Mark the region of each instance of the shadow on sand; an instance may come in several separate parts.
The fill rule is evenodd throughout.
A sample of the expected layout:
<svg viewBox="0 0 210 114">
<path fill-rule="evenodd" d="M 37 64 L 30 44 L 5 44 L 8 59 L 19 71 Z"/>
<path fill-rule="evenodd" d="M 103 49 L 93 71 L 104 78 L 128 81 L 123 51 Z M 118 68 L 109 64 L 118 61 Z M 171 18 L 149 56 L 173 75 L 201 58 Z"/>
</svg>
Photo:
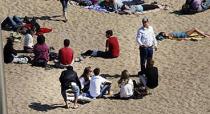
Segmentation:
<svg viewBox="0 0 210 114">
<path fill-rule="evenodd" d="M 44 104 L 33 102 L 29 105 L 28 105 L 31 109 L 39 111 L 47 112 L 48 110 L 52 110 L 58 108 L 65 108 L 65 106 L 61 104 L 51 104 L 53 105 Z"/>
</svg>

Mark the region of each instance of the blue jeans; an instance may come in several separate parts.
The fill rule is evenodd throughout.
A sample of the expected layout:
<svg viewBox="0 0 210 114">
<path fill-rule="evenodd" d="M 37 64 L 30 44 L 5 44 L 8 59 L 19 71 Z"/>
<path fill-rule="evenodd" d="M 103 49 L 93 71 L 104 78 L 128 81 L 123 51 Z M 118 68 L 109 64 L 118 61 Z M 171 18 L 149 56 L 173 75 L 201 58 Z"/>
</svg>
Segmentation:
<svg viewBox="0 0 210 114">
<path fill-rule="evenodd" d="M 60 0 L 61 4 L 62 4 L 63 12 L 66 12 L 67 11 L 68 1 L 70 0 Z"/>
<path fill-rule="evenodd" d="M 210 0 L 205 0 L 207 1 L 203 3 L 202 6 L 203 10 L 207 10 L 210 6 Z"/>
<path fill-rule="evenodd" d="M 78 85 L 75 85 L 71 84 L 71 88 L 73 92 L 75 98 L 79 96 L 80 94 L 80 90 Z M 67 101 L 67 99 L 66 90 L 61 90 L 61 93 L 65 102 Z M 76 83 L 75 82 L 75 84 L 76 84 Z"/>
<path fill-rule="evenodd" d="M 111 88 L 111 84 L 104 84 L 106 85 L 102 85 L 101 88 L 100 95 L 96 98 L 99 98 L 105 95 L 107 91 L 109 91 Z M 95 98 L 91 96 L 89 90 L 86 94 L 85 92 L 85 96 L 91 98 Z"/>
<path fill-rule="evenodd" d="M 151 47 L 141 47 L 139 48 L 140 50 L 140 60 L 141 70 L 144 74 L 145 72 L 146 66 L 146 62 L 150 61 L 152 59 L 153 55 L 153 48 Z"/>
<path fill-rule="evenodd" d="M 98 95 L 99 98 L 105 95 L 107 91 L 109 91 L 111 87 L 111 84 L 104 84 L 106 85 L 102 85 L 100 93 L 99 97 Z"/>
<path fill-rule="evenodd" d="M 23 24 L 21 20 L 19 20 L 21 19 L 16 16 L 12 16 L 14 17 L 7 17 L 1 24 L 2 28 L 6 27 L 7 28 L 8 27 L 14 30 L 15 30 L 20 26 Z"/>
</svg>

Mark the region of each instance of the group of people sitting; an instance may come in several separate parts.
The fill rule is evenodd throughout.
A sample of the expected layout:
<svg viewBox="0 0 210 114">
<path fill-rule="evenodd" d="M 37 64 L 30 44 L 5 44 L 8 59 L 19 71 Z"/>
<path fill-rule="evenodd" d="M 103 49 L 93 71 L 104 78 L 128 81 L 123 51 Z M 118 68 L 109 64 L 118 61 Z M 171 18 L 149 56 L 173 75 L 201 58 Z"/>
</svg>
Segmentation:
<svg viewBox="0 0 210 114">
<path fill-rule="evenodd" d="M 154 2 L 150 4 L 144 2 L 144 0 L 104 0 L 100 1 L 96 0 L 76 0 L 74 1 L 80 4 L 78 5 L 87 6 L 97 6 L 101 8 L 102 9 L 104 9 L 109 12 L 113 12 L 123 14 L 133 13 L 146 11 L 148 10 L 152 10 L 158 8 L 160 8 L 158 4 L 157 6 L 157 2 Z"/>
<path fill-rule="evenodd" d="M 100 75 L 100 68 L 95 68 L 92 75 L 92 68 L 87 66 L 84 70 L 83 74 L 79 77 L 78 76 L 76 72 L 77 71 L 74 71 L 72 66 L 68 66 L 67 69 L 62 72 L 59 79 L 61 84 L 61 93 L 65 102 L 67 108 L 69 108 L 69 105 L 67 97 L 67 90 L 71 88 L 74 95 L 74 106 L 71 108 L 78 108 L 78 106 L 77 101 L 79 96 L 84 96 L 92 99 L 103 98 L 108 98 L 127 99 L 134 98 L 139 94 L 143 95 L 147 95 L 149 93 L 138 93 L 144 90 L 152 89 L 158 86 L 158 70 L 157 68 L 153 66 L 154 62 L 155 61 L 151 60 L 146 70 L 145 74 L 139 74 L 140 83 L 138 85 L 142 85 L 140 87 L 138 86 L 137 85 L 136 81 L 131 79 L 130 76 L 129 72 L 127 70 L 123 70 L 121 74 L 120 78 L 117 82 L 120 89 L 119 90 L 116 94 L 112 94 L 111 88 L 112 82 L 108 80 Z M 141 91 L 137 90 L 141 89 Z"/>
<path fill-rule="evenodd" d="M 46 43 L 45 42 L 45 36 L 43 35 L 38 35 L 37 38 L 37 42 L 34 46 L 33 39 L 34 34 L 30 29 L 26 29 L 28 30 L 23 31 L 24 38 L 23 51 L 29 53 L 33 53 L 34 55 L 35 56 L 25 57 L 27 56 L 17 55 L 17 50 L 15 50 L 13 46 L 14 42 L 12 38 L 10 37 L 9 37 L 5 46 L 4 47 L 4 59 L 5 63 L 28 63 L 30 59 L 32 63 L 32 65 L 37 66 L 46 67 L 48 64 L 49 59 L 54 61 L 54 66 L 57 68 L 63 68 L 65 67 L 73 64 L 75 60 L 74 59 L 74 54 L 73 50 L 70 46 L 70 41 L 69 39 L 65 39 L 63 45 L 64 43 L 64 47 L 60 49 L 58 53 L 51 53 L 50 49 Z M 106 43 L 106 47 L 105 51 L 91 50 L 86 51 L 86 52 L 81 54 L 82 57 L 91 56 L 96 57 L 111 58 L 115 58 L 119 57 L 120 51 L 119 43 L 117 37 L 113 36 L 113 31 L 111 30 L 107 30 L 106 33 L 106 39 L 107 37 Z M 22 62 L 24 58 L 25 62 Z"/>
</svg>

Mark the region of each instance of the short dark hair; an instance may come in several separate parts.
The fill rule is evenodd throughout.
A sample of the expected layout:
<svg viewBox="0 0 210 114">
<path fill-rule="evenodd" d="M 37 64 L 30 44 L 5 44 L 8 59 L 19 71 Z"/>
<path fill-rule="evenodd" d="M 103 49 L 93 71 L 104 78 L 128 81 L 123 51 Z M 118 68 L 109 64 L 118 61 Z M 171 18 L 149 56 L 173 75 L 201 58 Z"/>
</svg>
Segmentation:
<svg viewBox="0 0 210 114">
<path fill-rule="evenodd" d="M 73 70 L 73 66 L 70 65 L 66 67 L 68 71 L 69 70 Z"/>
<path fill-rule="evenodd" d="M 38 35 L 37 39 L 37 43 L 40 44 L 44 44 L 45 42 L 45 37 L 42 35 Z"/>
<path fill-rule="evenodd" d="M 113 31 L 111 30 L 107 30 L 106 33 L 106 35 L 108 35 L 112 36 L 113 35 Z"/>
<path fill-rule="evenodd" d="M 100 73 L 100 68 L 95 68 L 93 71 L 94 75 L 99 75 Z"/>
<path fill-rule="evenodd" d="M 65 39 L 64 42 L 64 46 L 67 47 L 70 45 L 70 40 L 69 39 Z"/>
</svg>

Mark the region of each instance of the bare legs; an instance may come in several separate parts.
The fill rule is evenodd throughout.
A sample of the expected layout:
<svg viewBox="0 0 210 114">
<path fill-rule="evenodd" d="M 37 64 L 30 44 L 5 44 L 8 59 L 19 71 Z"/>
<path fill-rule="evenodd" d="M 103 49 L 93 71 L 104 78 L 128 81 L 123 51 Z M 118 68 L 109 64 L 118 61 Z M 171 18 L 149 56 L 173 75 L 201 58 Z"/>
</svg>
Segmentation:
<svg viewBox="0 0 210 114">
<path fill-rule="evenodd" d="M 186 32 L 188 36 L 189 34 L 189 36 L 194 33 L 198 33 L 198 34 L 206 37 L 210 37 L 209 35 L 208 35 L 196 28 L 194 28 Z"/>
</svg>

